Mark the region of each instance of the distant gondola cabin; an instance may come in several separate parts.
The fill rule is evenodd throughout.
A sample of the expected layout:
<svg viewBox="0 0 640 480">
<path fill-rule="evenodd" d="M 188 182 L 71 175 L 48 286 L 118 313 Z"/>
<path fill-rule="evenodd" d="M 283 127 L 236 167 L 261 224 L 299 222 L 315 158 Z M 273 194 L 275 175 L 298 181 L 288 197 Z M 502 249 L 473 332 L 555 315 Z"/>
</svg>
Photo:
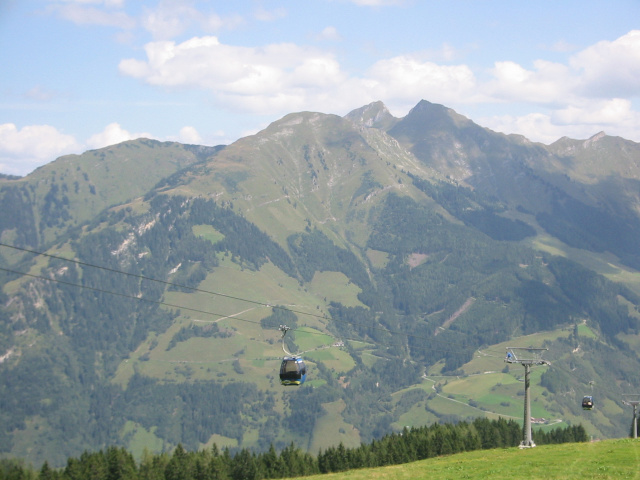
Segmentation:
<svg viewBox="0 0 640 480">
<path fill-rule="evenodd" d="M 585 396 L 582 401 L 582 408 L 585 410 L 590 410 L 592 409 L 594 405 L 593 398 L 592 396 Z"/>
<path fill-rule="evenodd" d="M 281 365 L 280 374 L 280 380 L 282 385 L 302 385 L 306 379 L 306 367 L 301 357 L 284 357 Z"/>
</svg>

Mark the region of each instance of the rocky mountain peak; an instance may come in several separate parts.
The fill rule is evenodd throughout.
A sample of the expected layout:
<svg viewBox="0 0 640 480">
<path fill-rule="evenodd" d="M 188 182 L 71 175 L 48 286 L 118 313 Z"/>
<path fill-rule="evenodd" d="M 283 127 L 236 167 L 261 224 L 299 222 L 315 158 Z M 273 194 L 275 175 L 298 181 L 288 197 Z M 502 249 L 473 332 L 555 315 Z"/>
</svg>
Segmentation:
<svg viewBox="0 0 640 480">
<path fill-rule="evenodd" d="M 588 148 L 599 141 L 603 138 L 606 137 L 606 132 L 602 131 L 598 133 L 589 138 L 588 140 L 584 141 L 583 146 L 584 148 Z"/>
<path fill-rule="evenodd" d="M 382 101 L 377 101 L 352 111 L 345 116 L 345 118 L 355 124 L 370 128 L 376 128 L 387 129 L 391 124 L 396 122 L 397 120 L 389 111 Z"/>
</svg>

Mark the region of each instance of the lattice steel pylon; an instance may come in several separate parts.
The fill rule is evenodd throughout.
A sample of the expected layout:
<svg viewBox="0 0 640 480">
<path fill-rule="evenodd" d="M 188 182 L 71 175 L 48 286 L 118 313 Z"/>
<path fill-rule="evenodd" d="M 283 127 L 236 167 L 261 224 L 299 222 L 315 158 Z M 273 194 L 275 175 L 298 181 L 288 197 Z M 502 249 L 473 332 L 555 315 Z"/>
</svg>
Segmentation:
<svg viewBox="0 0 640 480">
<path fill-rule="evenodd" d="M 632 398 L 623 399 L 623 404 L 633 406 L 633 438 L 637 440 L 637 407 L 640 403 L 640 394 L 623 394 L 623 397 L 630 397 Z"/>
<path fill-rule="evenodd" d="M 525 386 L 524 413 L 523 440 L 520 445 L 520 448 L 531 448 L 536 446 L 532 439 L 531 426 L 530 389 L 530 382 L 529 373 L 532 365 L 550 365 L 548 361 L 542 360 L 542 356 L 543 352 L 549 350 L 545 348 L 515 347 L 507 347 L 507 354 L 505 360 L 508 363 L 520 363 L 525 369 Z"/>
</svg>

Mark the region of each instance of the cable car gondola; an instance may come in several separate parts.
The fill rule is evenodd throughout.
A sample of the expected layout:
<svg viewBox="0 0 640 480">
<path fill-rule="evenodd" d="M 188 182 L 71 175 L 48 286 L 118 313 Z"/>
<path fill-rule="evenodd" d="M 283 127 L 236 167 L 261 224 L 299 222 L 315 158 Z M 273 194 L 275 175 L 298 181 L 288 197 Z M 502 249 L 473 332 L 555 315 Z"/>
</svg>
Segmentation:
<svg viewBox="0 0 640 480">
<path fill-rule="evenodd" d="M 585 410 L 590 410 L 594 407 L 593 397 L 589 395 L 590 396 L 584 396 L 583 400 L 582 401 L 582 408 Z"/>
<path fill-rule="evenodd" d="M 280 371 L 280 377 L 281 385 L 290 386 L 298 386 L 303 384 L 306 379 L 306 366 L 301 356 L 293 355 L 286 350 L 284 340 L 286 332 L 291 328 L 281 324 L 279 329 L 283 332 L 282 337 L 282 347 L 286 355 L 282 361 Z"/>
<path fill-rule="evenodd" d="M 301 357 L 291 357 L 285 356 L 282 362 L 280 372 L 280 380 L 282 385 L 295 386 L 303 384 L 306 379 L 306 367 Z"/>
</svg>

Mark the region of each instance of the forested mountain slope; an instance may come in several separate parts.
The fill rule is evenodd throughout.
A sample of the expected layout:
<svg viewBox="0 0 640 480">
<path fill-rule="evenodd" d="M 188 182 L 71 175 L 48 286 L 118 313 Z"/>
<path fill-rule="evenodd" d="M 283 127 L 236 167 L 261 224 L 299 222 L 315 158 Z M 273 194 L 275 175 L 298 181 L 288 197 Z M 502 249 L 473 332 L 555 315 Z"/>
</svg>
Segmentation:
<svg viewBox="0 0 640 480">
<path fill-rule="evenodd" d="M 75 227 L 92 220 L 105 209 L 145 194 L 160 180 L 187 166 L 202 160 L 223 147 L 204 147 L 143 139 L 126 142 L 99 150 L 88 151 L 81 155 L 67 155 L 39 168 L 26 177 L 0 177 L 0 230 L 3 240 L 21 246 L 36 247 L 57 241 Z"/>
<path fill-rule="evenodd" d="M 122 445 L 135 452 L 170 450 L 179 443 L 190 449 L 211 445 L 267 450 L 271 444 L 280 449 L 292 443 L 314 453 L 339 442 L 353 446 L 408 426 L 486 416 L 522 417 L 522 372 L 502 362 L 506 346 L 546 346 L 552 366 L 535 371 L 533 415 L 571 424 L 585 423 L 590 436 L 625 436 L 630 418 L 620 403 L 621 393 L 635 393 L 639 382 L 638 243 L 633 240 L 640 229 L 637 180 L 640 171 L 637 144 L 600 135 L 586 142 L 562 139 L 551 147 L 492 132 L 442 106 L 422 101 L 403 119 L 394 118 L 379 101 L 342 117 L 310 112 L 289 114 L 260 132 L 222 148 L 186 146 L 141 140 L 58 160 L 22 179 L 0 179 L 3 208 L 0 254 L 0 451 L 5 455 L 58 464 L 88 448 Z M 302 388 L 282 388 L 278 381 L 282 323 L 291 327 L 286 349 L 303 354 L 310 372 Z M 584 392 L 598 393 L 598 408 L 587 418 L 578 406 Z M 596 156 L 611 166 L 597 169 Z"/>
</svg>

